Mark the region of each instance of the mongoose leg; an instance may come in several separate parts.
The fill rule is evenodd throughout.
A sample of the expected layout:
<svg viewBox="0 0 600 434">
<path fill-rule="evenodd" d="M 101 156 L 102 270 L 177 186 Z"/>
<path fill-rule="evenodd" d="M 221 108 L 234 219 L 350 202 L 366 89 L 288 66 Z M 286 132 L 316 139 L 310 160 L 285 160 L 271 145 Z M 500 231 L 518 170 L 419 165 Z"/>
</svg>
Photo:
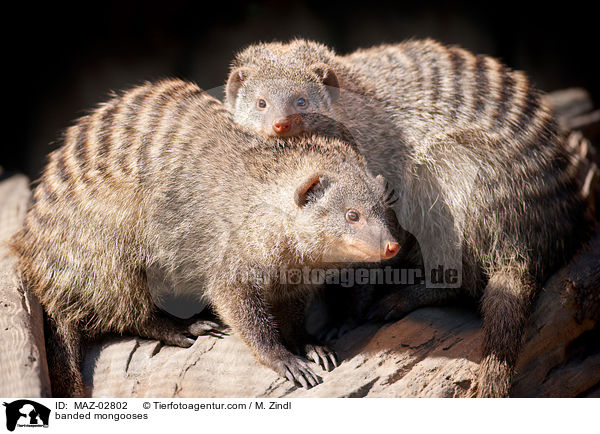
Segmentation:
<svg viewBox="0 0 600 434">
<path fill-rule="evenodd" d="M 174 319 L 159 315 L 146 322 L 141 326 L 136 331 L 140 336 L 161 341 L 165 344 L 175 346 L 186 348 L 192 346 L 198 336 L 208 335 L 221 338 L 227 334 L 224 330 L 224 326 L 209 320 L 198 320 L 191 323 L 188 321 L 178 321 Z"/>
<path fill-rule="evenodd" d="M 492 274 L 484 292 L 481 304 L 484 336 L 483 347 L 483 356 L 480 366 L 478 377 L 476 395 L 480 397 L 504 397 L 508 396 L 510 385 L 522 340 L 522 334 L 535 290 L 534 285 L 529 282 L 524 271 L 524 267 L 507 266 Z"/>
<path fill-rule="evenodd" d="M 327 346 L 322 344 L 315 338 L 309 335 L 305 327 L 305 307 L 303 303 L 291 302 L 286 300 L 271 306 L 274 312 L 284 344 L 294 353 L 313 361 L 323 369 L 328 372 L 332 370 L 338 366 L 337 356 L 333 350 Z"/>
<path fill-rule="evenodd" d="M 423 284 L 416 284 L 405 287 L 401 287 L 384 296 L 380 300 L 376 301 L 367 314 L 368 319 L 388 321 L 397 320 L 420 307 L 428 306 L 441 305 L 449 303 L 460 295 L 460 289 L 456 288 L 428 288 Z"/>
<path fill-rule="evenodd" d="M 289 351 L 283 343 L 282 336 L 277 328 L 283 324 L 278 324 L 268 309 L 265 302 L 255 288 L 242 286 L 236 290 L 223 290 L 217 292 L 227 296 L 220 297 L 217 305 L 221 316 L 242 338 L 253 350 L 258 360 L 262 363 L 290 381 L 307 389 L 313 387 L 322 382 L 321 378 L 312 371 L 306 361 Z"/>
<path fill-rule="evenodd" d="M 47 359 L 53 397 L 85 397 L 86 394 L 80 369 L 81 361 L 81 336 L 77 328 L 69 324 L 68 322 L 56 321 L 46 316 L 45 323 L 46 345 Z"/>
</svg>

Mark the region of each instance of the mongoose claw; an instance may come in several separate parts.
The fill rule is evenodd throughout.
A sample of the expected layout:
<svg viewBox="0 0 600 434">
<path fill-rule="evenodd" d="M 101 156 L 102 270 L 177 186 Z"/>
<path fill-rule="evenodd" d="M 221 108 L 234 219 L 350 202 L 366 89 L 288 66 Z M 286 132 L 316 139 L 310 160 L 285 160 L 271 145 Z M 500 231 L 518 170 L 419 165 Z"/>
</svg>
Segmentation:
<svg viewBox="0 0 600 434">
<path fill-rule="evenodd" d="M 211 336 L 219 338 L 222 338 L 228 335 L 227 327 L 207 320 L 199 320 L 186 327 L 176 327 L 172 330 L 163 332 L 159 338 L 164 344 L 186 348 L 191 347 L 199 336 Z"/>
<path fill-rule="evenodd" d="M 277 362 L 274 370 L 295 384 L 307 389 L 311 388 L 322 382 L 322 379 L 312 371 L 305 361 L 298 357 L 291 355 L 288 359 Z"/>
<path fill-rule="evenodd" d="M 329 372 L 338 366 L 337 356 L 333 350 L 326 346 L 315 345 L 311 344 L 307 344 L 305 348 L 305 353 L 307 358 L 313 361 L 326 371 Z"/>
<path fill-rule="evenodd" d="M 173 332 L 165 335 L 160 339 L 162 343 L 167 344 L 165 345 L 175 346 L 183 348 L 187 348 L 191 347 L 194 343 L 196 339 L 188 336 L 184 333 Z"/>
<path fill-rule="evenodd" d="M 190 334 L 196 337 L 200 336 L 207 335 L 219 338 L 223 338 L 230 334 L 226 326 L 207 320 L 199 320 L 189 326 L 188 331 Z"/>
</svg>

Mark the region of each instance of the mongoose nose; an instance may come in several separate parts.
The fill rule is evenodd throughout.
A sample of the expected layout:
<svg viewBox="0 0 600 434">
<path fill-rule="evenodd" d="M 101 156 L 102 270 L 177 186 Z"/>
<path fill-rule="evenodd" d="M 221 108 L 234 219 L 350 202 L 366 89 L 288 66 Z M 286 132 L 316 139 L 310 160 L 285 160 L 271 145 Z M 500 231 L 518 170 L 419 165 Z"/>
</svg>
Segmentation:
<svg viewBox="0 0 600 434">
<path fill-rule="evenodd" d="M 399 243 L 395 242 L 387 242 L 386 247 L 384 255 L 384 259 L 389 259 L 393 257 L 399 252 L 400 248 L 400 247 Z"/>
<path fill-rule="evenodd" d="M 291 122 L 287 119 L 284 118 L 276 120 L 273 123 L 273 130 L 278 134 L 282 134 L 288 132 L 291 128 Z"/>
</svg>

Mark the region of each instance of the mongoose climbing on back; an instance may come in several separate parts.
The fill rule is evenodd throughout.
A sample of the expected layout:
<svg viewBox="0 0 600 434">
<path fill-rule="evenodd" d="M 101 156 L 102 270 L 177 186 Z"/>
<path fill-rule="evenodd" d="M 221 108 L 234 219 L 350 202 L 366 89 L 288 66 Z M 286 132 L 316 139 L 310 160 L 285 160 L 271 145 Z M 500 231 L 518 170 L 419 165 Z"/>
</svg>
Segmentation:
<svg viewBox="0 0 600 434">
<path fill-rule="evenodd" d="M 235 126 L 224 107 L 192 83 L 176 80 L 145 84 L 115 96 L 67 129 L 62 146 L 50 154 L 48 163 L 34 193 L 24 226 L 11 241 L 23 280 L 36 293 L 50 319 L 49 362 L 55 395 L 84 395 L 79 368 L 81 339 L 107 332 L 130 333 L 185 347 L 193 344 L 193 337 L 208 332 L 215 324 L 203 321 L 182 328 L 158 312 L 149 282 L 150 274 L 172 284 L 174 293 L 191 282 L 197 299 L 205 301 L 253 350 L 258 360 L 286 378 L 308 388 L 321 381 L 302 357 L 307 357 L 329 370 L 338 364 L 332 350 L 318 345 L 303 330 L 304 303 L 318 285 L 311 282 L 289 282 L 278 270 L 327 267 L 330 260 L 377 261 L 394 256 L 399 251 L 393 214 L 386 202 L 385 182 L 368 171 L 363 158 L 343 141 L 319 137 L 298 139 L 288 143 L 268 142 Z"/>
<path fill-rule="evenodd" d="M 492 57 L 473 54 L 459 47 L 449 47 L 431 40 L 414 40 L 394 45 L 384 45 L 341 56 L 323 45 L 303 40 L 252 45 L 238 54 L 233 62 L 226 89 L 227 104 L 236 123 L 270 137 L 300 136 L 308 133 L 353 138 L 373 173 L 382 173 L 400 197 L 394 206 L 400 225 L 417 239 L 428 285 L 414 285 L 390 295 L 373 310 L 374 314 L 388 319 L 397 318 L 418 306 L 442 302 L 465 292 L 479 299 L 484 331 L 483 355 L 476 392 L 480 396 L 507 396 L 531 303 L 545 277 L 568 258 L 584 237 L 589 224 L 577 181 L 577 162 L 564 145 L 552 113 L 524 73 L 511 70 Z M 448 279 L 441 282 L 430 278 L 441 266 Z"/>
</svg>

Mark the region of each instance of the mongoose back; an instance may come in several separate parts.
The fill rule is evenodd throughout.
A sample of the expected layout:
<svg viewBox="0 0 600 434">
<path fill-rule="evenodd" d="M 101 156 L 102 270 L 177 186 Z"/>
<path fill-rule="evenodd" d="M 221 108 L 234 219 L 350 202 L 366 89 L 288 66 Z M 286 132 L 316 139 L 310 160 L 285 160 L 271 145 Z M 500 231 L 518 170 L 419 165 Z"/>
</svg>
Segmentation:
<svg viewBox="0 0 600 434">
<path fill-rule="evenodd" d="M 383 174 L 400 196 L 394 207 L 401 226 L 416 237 L 428 280 L 441 265 L 448 270 L 459 270 L 459 278 L 408 287 L 384 300 L 373 312 L 389 319 L 403 315 L 420 305 L 438 303 L 464 291 L 480 300 L 484 331 L 483 357 L 475 391 L 478 396 L 508 396 L 529 307 L 541 283 L 557 266 L 565 261 L 584 237 L 588 222 L 577 179 L 577 164 L 563 142 L 551 112 L 524 73 L 511 70 L 494 58 L 474 54 L 457 47 L 448 47 L 431 40 L 414 40 L 394 45 L 384 45 L 340 56 L 324 45 L 304 40 L 253 45 L 236 56 L 227 83 L 227 103 L 237 123 L 268 136 L 296 136 L 315 132 L 329 136 L 353 137 L 372 171 Z"/>
<path fill-rule="evenodd" d="M 284 146 L 237 129 L 224 107 L 192 83 L 176 80 L 145 84 L 113 97 L 65 131 L 64 144 L 52 153 L 34 195 L 23 229 L 11 241 L 23 280 L 39 298 L 50 320 L 49 361 L 55 395 L 84 395 L 79 369 L 81 337 L 90 337 L 106 332 L 131 333 L 180 346 L 191 346 L 194 337 L 211 330 L 215 323 L 202 321 L 183 327 L 158 312 L 147 280 L 151 269 L 176 288 L 187 281 L 196 284 L 196 297 L 209 303 L 220 317 L 252 348 L 258 360 L 286 378 L 308 388 L 321 381 L 301 357 L 308 357 L 329 370 L 337 364 L 333 351 L 315 344 L 305 333 L 302 322 L 305 299 L 318 285 L 291 283 L 280 277 L 257 279 L 278 269 L 327 266 L 329 259 L 375 261 L 395 256 L 400 247 L 390 230 L 394 225 L 383 180 L 370 174 L 362 157 L 343 142 L 320 137 L 299 139 Z"/>
</svg>

